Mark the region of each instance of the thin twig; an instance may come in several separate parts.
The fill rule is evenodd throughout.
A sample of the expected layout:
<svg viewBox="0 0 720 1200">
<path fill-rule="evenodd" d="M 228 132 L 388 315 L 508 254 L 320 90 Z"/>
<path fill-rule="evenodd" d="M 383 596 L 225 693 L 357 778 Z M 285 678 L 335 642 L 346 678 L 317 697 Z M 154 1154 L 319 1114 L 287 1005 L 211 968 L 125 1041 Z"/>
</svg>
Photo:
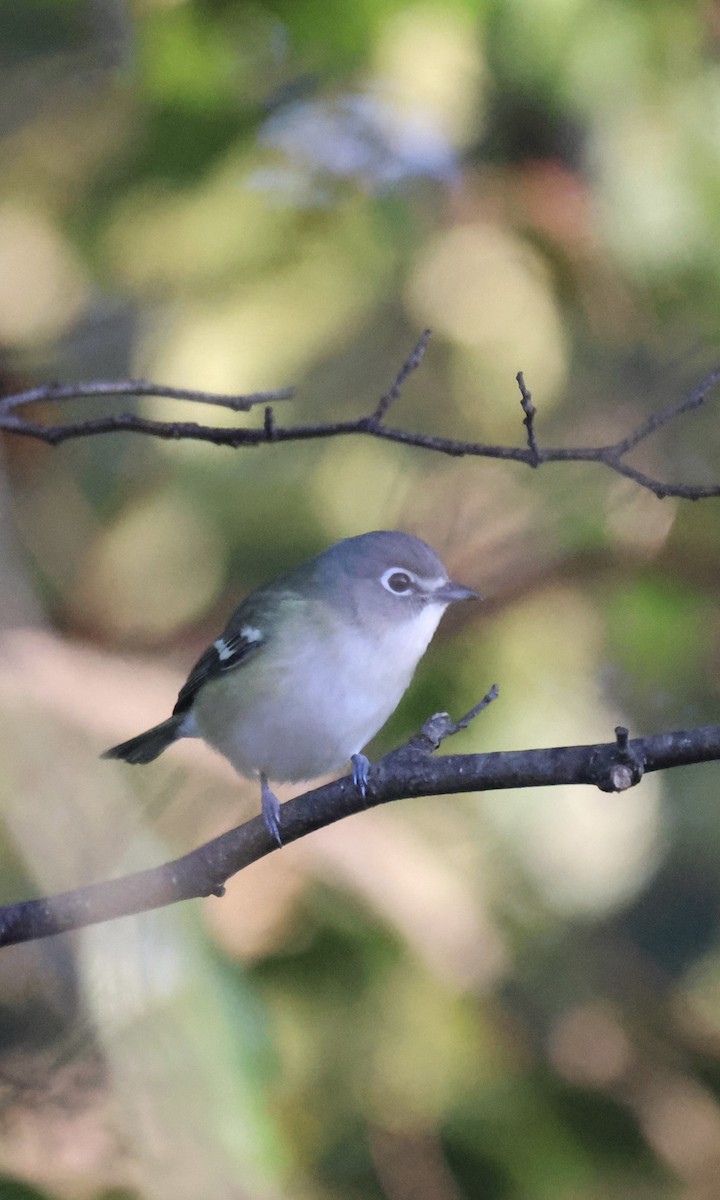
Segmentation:
<svg viewBox="0 0 720 1200">
<path fill-rule="evenodd" d="M 470 724 L 482 711 L 498 698 L 499 694 L 499 688 L 497 684 L 493 684 L 487 693 L 478 704 L 473 707 L 455 723 L 451 732 L 456 733 L 466 729 Z"/>
<path fill-rule="evenodd" d="M 41 402 L 53 402 L 77 399 L 133 395 L 140 396 L 152 396 L 191 401 L 224 407 L 237 412 L 248 412 L 256 405 L 293 398 L 294 388 L 289 388 L 245 394 L 230 395 L 154 384 L 146 380 L 121 380 L 117 381 L 99 381 L 68 384 L 47 383 L 20 393 L 0 398 L 0 413 L 7 413 L 25 404 Z"/>
<path fill-rule="evenodd" d="M 688 396 L 671 403 L 658 413 L 652 415 L 625 438 L 614 445 L 613 449 L 618 456 L 624 456 L 639 443 L 676 418 L 703 405 L 707 397 L 707 393 L 720 381 L 720 367 L 713 370 Z"/>
<path fill-rule="evenodd" d="M 421 749 L 427 742 L 432 750 L 437 750 L 445 739 L 467 728 L 473 720 L 499 696 L 499 688 L 497 684 L 493 684 L 481 701 L 472 708 L 462 717 L 455 722 L 447 712 L 436 713 L 425 721 L 419 734 L 410 739 L 409 746 Z"/>
<path fill-rule="evenodd" d="M 532 458 L 531 465 L 537 467 L 540 463 L 541 459 L 535 431 L 535 423 L 536 409 L 532 401 L 532 396 L 525 384 L 523 371 L 519 371 L 516 376 L 521 395 L 521 406 L 525 415 L 522 423 L 526 426 L 528 447 Z"/>
<path fill-rule="evenodd" d="M 399 398 L 404 384 L 409 375 L 421 365 L 431 336 L 431 329 L 425 329 L 414 349 L 401 367 L 391 388 L 382 396 L 369 420 L 372 424 L 379 424 L 384 418 L 391 405 Z"/>
</svg>

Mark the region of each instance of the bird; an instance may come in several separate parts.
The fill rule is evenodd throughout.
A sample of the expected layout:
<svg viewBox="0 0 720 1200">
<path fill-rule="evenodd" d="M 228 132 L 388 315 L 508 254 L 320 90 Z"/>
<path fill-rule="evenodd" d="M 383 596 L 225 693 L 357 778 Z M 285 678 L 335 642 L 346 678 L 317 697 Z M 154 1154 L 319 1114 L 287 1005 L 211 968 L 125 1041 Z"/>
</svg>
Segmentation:
<svg viewBox="0 0 720 1200">
<path fill-rule="evenodd" d="M 180 738 L 200 737 L 222 754 L 242 776 L 259 779 L 263 820 L 272 839 L 282 846 L 280 804 L 269 783 L 308 781 L 352 764 L 354 785 L 362 797 L 366 794 L 370 763 L 362 751 L 397 707 L 449 604 L 480 598 L 476 590 L 452 580 L 439 555 L 424 541 L 403 531 L 381 530 L 346 538 L 245 597 L 221 633 L 194 664 L 167 720 L 107 750 L 101 757 L 147 765 Z"/>
</svg>

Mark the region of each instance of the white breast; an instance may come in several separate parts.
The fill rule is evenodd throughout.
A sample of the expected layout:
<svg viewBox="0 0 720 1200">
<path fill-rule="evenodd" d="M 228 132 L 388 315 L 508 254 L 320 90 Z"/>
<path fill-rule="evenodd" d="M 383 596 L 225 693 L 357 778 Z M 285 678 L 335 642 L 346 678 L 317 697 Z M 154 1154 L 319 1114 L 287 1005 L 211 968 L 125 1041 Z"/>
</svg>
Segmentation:
<svg viewBox="0 0 720 1200">
<path fill-rule="evenodd" d="M 246 776 L 262 771 L 275 781 L 301 781 L 341 769 L 355 753 L 361 750 L 395 710 L 445 610 L 440 605 L 428 605 L 411 619 L 378 635 L 334 619 L 276 642 L 264 663 L 258 653 L 256 673 L 252 662 L 201 690 L 195 708 L 198 731 Z"/>
</svg>

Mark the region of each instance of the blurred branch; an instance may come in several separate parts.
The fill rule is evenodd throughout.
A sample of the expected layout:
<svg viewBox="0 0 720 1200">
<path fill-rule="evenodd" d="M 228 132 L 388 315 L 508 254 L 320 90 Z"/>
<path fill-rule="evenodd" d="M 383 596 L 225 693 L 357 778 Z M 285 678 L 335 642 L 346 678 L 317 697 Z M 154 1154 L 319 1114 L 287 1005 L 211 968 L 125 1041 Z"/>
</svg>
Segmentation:
<svg viewBox="0 0 720 1200">
<path fill-rule="evenodd" d="M 386 425 L 387 412 L 399 398 L 406 379 L 421 364 L 431 333 L 427 329 L 398 373 L 392 386 L 369 414 L 351 420 L 311 424 L 278 426 L 271 403 L 291 397 L 292 389 L 233 396 L 167 387 L 140 380 L 70 384 L 51 384 L 0 398 L 0 430 L 58 445 L 68 440 L 109 433 L 132 432 L 166 439 L 203 441 L 232 448 L 351 435 L 364 435 L 456 457 L 471 456 L 520 462 L 535 468 L 551 462 L 596 462 L 652 491 L 659 498 L 670 496 L 695 500 L 720 496 L 720 484 L 705 486 L 666 482 L 640 471 L 625 460 L 628 454 L 653 434 L 686 413 L 703 405 L 710 390 L 720 381 L 719 366 L 689 394 L 648 418 L 618 442 L 603 446 L 540 448 L 535 427 L 536 411 L 521 371 L 516 376 L 520 391 L 527 446 L 504 446 L 447 438 Z M 195 422 L 161 421 L 126 413 L 60 424 L 37 423 L 17 414 L 17 409 L 37 402 L 122 395 L 154 395 L 217 405 L 243 412 L 264 403 L 263 426 L 254 428 L 201 425 Z"/>
<path fill-rule="evenodd" d="M 145 380 L 124 380 L 120 381 L 100 381 L 72 384 L 49 383 L 18 393 L 0 398 L 0 413 L 4 414 L 24 405 L 32 403 L 126 395 L 141 396 L 155 396 L 180 400 L 188 400 L 227 408 L 237 412 L 246 412 L 256 405 L 292 398 L 294 391 L 291 387 L 248 394 L 229 395 L 153 384 Z M 84 421 L 77 424 L 82 429 Z"/>
<path fill-rule="evenodd" d="M 366 808 L 406 798 L 553 785 L 583 784 L 618 793 L 638 784 L 644 773 L 720 759 L 720 725 L 629 740 L 627 730 L 619 726 L 613 743 L 507 752 L 432 756 L 442 740 L 467 724 L 498 692 L 494 687 L 477 707 L 456 723 L 445 713 L 435 714 L 407 744 L 392 752 L 371 767 L 365 800 L 356 790 L 349 776 L 287 801 L 282 808 L 282 828 L 285 845 Z M 200 897 L 223 895 L 226 880 L 249 864 L 279 849 L 259 816 L 171 862 L 127 876 L 93 884 L 54 896 L 0 907 L 0 946 L 15 944 Z"/>
</svg>

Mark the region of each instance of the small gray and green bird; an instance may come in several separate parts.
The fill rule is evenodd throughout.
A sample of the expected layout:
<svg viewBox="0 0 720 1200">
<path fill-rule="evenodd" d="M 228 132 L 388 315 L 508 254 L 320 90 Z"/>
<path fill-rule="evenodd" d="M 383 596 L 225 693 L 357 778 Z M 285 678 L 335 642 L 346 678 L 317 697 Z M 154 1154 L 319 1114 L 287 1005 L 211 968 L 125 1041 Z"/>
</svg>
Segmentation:
<svg viewBox="0 0 720 1200">
<path fill-rule="evenodd" d="M 171 718 L 108 751 L 102 756 L 145 765 L 181 737 L 201 737 L 225 756 L 240 774 L 260 779 L 263 817 L 268 830 L 280 845 L 280 805 L 268 782 L 298 782 L 336 771 L 352 760 L 354 783 L 364 796 L 370 763 L 360 752 L 396 708 L 447 607 L 455 601 L 479 598 L 473 589 L 452 581 L 436 552 L 422 540 L 398 531 L 377 531 L 345 539 L 289 573 L 251 593 L 234 612 L 225 629 L 198 660 L 181 689 Z"/>
</svg>

